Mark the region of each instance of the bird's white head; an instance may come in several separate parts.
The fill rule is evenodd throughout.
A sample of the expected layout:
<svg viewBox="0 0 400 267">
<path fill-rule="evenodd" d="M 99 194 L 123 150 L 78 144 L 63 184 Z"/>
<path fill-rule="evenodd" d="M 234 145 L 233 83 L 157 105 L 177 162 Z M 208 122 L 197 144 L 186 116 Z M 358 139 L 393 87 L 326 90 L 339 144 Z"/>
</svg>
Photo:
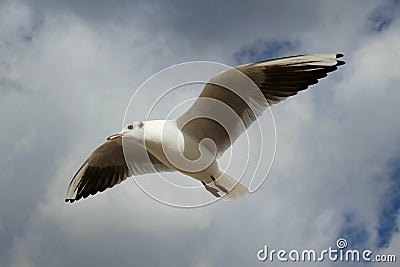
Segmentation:
<svg viewBox="0 0 400 267">
<path fill-rule="evenodd" d="M 144 127 L 144 123 L 140 121 L 136 122 L 134 122 L 130 123 L 124 127 L 120 133 L 114 134 L 108 137 L 107 140 L 111 140 L 122 137 L 126 137 L 131 138 L 135 140 L 141 140 L 143 139 Z"/>
</svg>

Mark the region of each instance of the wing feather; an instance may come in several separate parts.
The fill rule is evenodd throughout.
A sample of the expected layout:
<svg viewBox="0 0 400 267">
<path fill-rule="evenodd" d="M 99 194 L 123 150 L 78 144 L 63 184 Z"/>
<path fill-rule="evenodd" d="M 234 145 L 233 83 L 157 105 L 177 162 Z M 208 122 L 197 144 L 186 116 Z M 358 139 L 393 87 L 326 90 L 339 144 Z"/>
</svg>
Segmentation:
<svg viewBox="0 0 400 267">
<path fill-rule="evenodd" d="M 97 148 L 89 157 L 79 169 L 70 183 L 65 200 L 67 202 L 73 202 L 105 190 L 114 186 L 120 183 L 128 177 L 132 175 L 138 175 L 159 172 L 174 171 L 162 163 L 156 158 L 139 145 L 129 144 L 130 155 L 137 153 L 137 157 L 129 157 L 130 160 L 136 160 L 133 165 L 139 168 L 127 166 L 124 155 L 121 138 L 116 139 L 109 140 Z"/>
<path fill-rule="evenodd" d="M 226 149 L 245 131 L 268 106 L 277 103 L 306 89 L 311 85 L 318 83 L 319 79 L 326 77 L 328 73 L 336 70 L 338 66 L 343 65 L 343 61 L 338 60 L 343 54 L 312 54 L 275 59 L 238 66 L 222 72 L 213 77 L 205 86 L 199 97 L 191 107 L 180 117 L 176 121 L 178 126 L 183 132 L 199 141 L 205 138 L 211 138 L 217 147 L 217 157 L 221 156 Z M 229 111 L 235 114 L 238 119 L 233 119 L 234 116 L 225 117 Z M 215 104 L 216 101 L 221 104 Z"/>
</svg>

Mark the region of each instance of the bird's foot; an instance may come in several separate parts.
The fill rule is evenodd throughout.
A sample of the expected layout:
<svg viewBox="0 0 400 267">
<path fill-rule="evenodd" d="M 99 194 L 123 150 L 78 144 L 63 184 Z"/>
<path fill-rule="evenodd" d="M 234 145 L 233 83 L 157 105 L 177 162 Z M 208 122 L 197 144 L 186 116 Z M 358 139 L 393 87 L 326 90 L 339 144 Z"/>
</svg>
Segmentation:
<svg viewBox="0 0 400 267">
<path fill-rule="evenodd" d="M 220 195 L 218 194 L 218 190 L 209 186 L 205 183 L 202 181 L 202 183 L 207 191 L 208 191 L 216 197 L 218 197 L 219 199 Z"/>
<path fill-rule="evenodd" d="M 213 181 L 215 186 L 225 193 L 227 194 L 230 192 L 222 185 L 212 176 L 211 177 Z"/>
</svg>

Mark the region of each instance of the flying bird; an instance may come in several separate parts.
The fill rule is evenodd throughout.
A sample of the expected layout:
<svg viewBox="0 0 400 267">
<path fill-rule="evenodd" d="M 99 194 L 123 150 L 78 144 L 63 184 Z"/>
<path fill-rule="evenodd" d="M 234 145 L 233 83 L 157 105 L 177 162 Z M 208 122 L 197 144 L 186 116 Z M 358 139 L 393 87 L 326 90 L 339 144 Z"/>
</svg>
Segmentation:
<svg viewBox="0 0 400 267">
<path fill-rule="evenodd" d="M 343 54 L 311 54 L 281 58 L 236 66 L 219 73 L 206 83 L 200 95 L 186 112 L 175 120 L 160 120 L 133 122 L 127 125 L 121 132 L 108 137 L 106 142 L 97 148 L 82 165 L 73 178 L 68 187 L 65 202 L 72 202 L 95 194 L 122 182 L 128 177 L 160 172 L 180 172 L 197 180 L 202 183 L 204 189 L 216 197 L 221 197 L 226 200 L 238 198 L 248 192 L 248 187 L 239 182 L 219 167 L 217 160 L 233 143 L 262 113 L 269 106 L 275 104 L 309 87 L 344 63 L 340 59 Z"/>
</svg>

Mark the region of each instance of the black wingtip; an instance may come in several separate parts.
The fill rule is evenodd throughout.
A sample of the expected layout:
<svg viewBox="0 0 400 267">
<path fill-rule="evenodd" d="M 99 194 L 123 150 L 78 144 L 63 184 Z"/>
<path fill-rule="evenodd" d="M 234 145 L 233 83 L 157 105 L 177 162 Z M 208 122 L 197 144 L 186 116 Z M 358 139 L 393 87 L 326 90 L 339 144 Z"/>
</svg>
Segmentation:
<svg viewBox="0 0 400 267">
<path fill-rule="evenodd" d="M 338 60 L 336 66 L 340 66 L 345 64 L 345 62 L 340 60 Z"/>
<path fill-rule="evenodd" d="M 65 202 L 68 203 L 68 202 L 72 203 L 76 200 L 74 199 L 65 199 Z"/>
<path fill-rule="evenodd" d="M 336 66 L 340 66 L 345 64 L 345 62 L 341 60 L 337 60 L 337 62 Z M 337 54 L 336 55 L 336 59 L 341 58 L 344 56 L 343 54 L 339 53 Z"/>
</svg>

